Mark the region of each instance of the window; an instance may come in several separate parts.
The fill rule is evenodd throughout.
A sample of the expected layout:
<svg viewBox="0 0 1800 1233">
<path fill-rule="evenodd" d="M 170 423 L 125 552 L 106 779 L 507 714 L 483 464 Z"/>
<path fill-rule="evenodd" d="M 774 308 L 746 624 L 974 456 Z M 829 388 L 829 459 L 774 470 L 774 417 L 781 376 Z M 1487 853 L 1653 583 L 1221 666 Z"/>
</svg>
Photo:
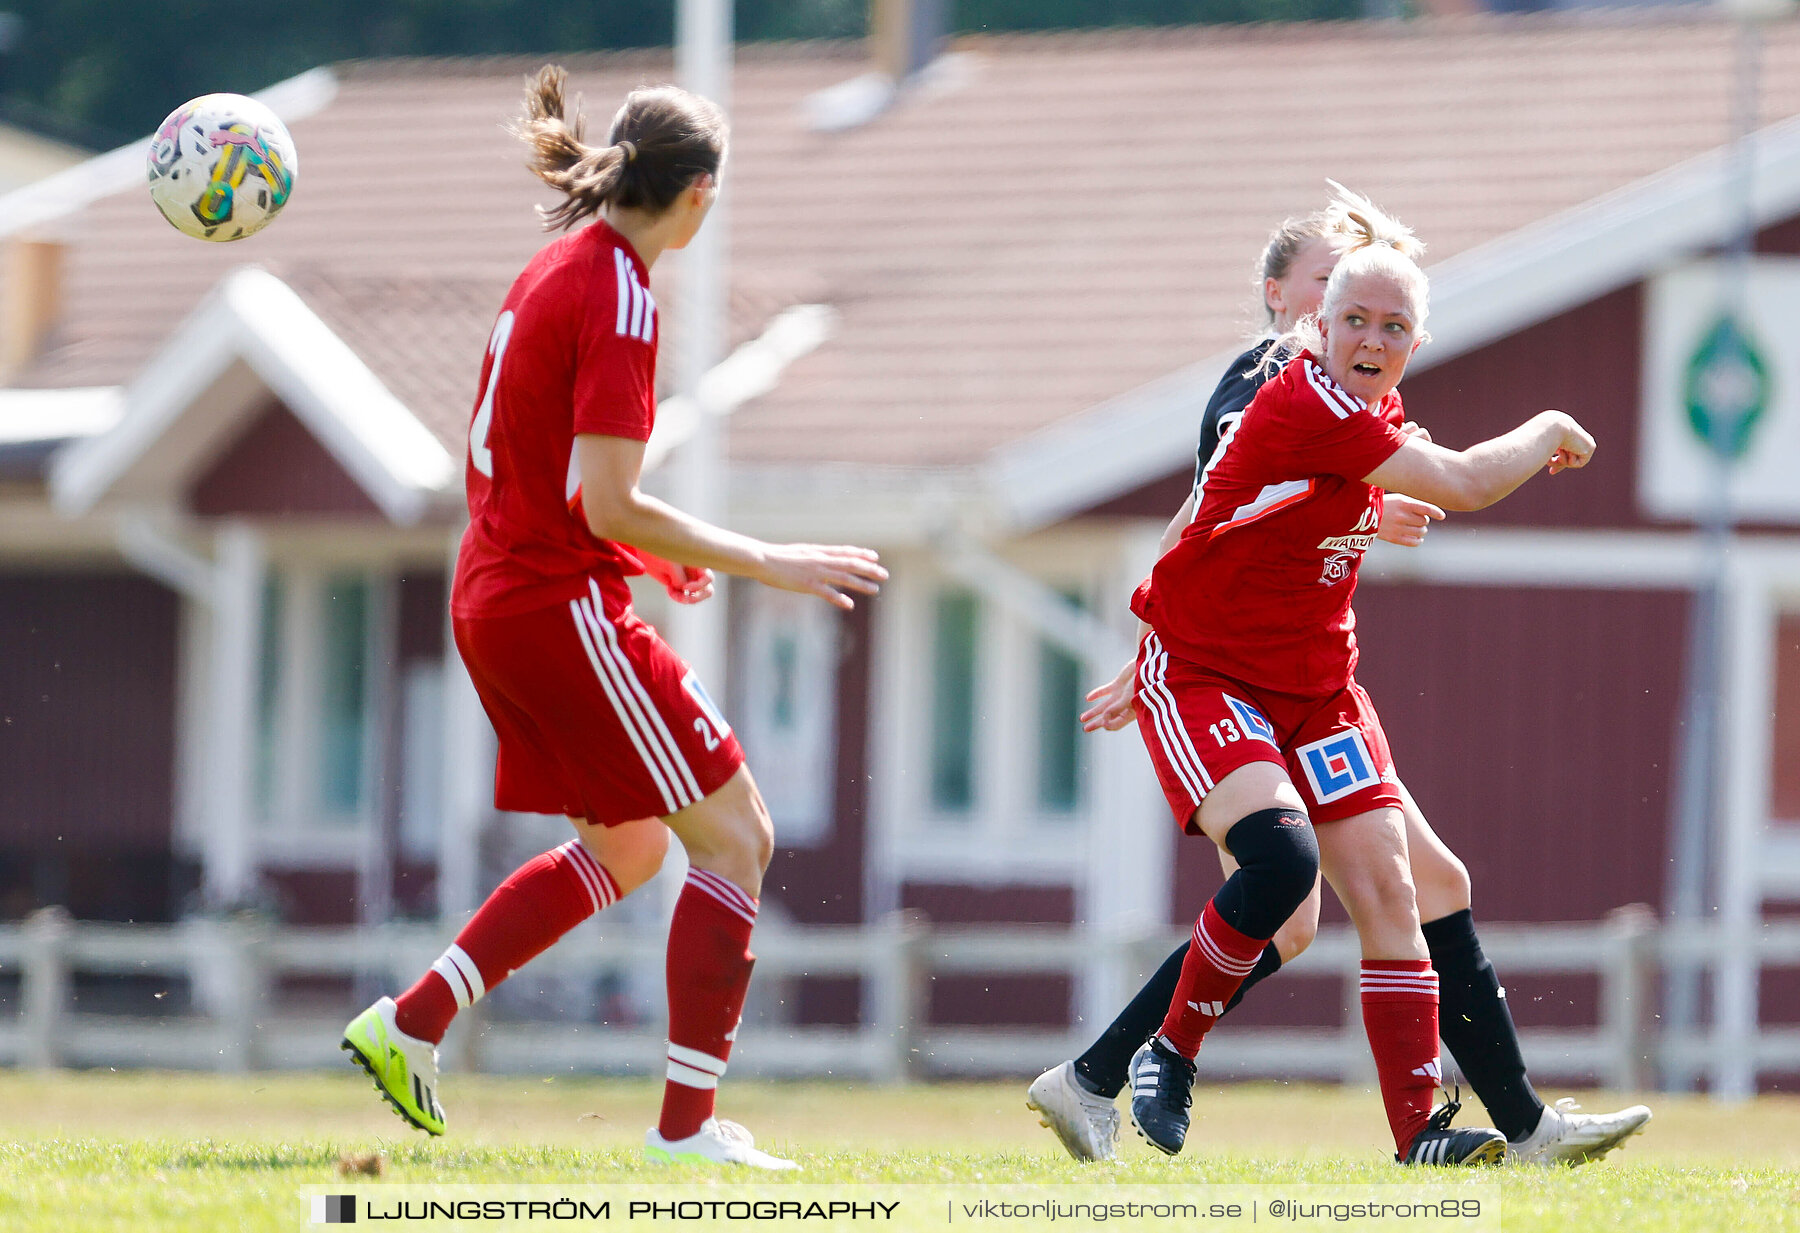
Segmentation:
<svg viewBox="0 0 1800 1233">
<path fill-rule="evenodd" d="M 364 578 L 353 575 L 337 575 L 327 578 L 321 592 L 321 647 L 318 766 L 319 805 L 323 813 L 343 815 L 359 811 L 364 799 L 367 702 L 367 656 L 369 633 L 369 586 Z"/>
<path fill-rule="evenodd" d="M 1083 662 L 1056 645 L 1040 641 L 1037 658 L 1037 803 L 1045 812 L 1068 814 L 1080 805 L 1082 740 L 1079 715 L 1084 703 Z"/>
<path fill-rule="evenodd" d="M 265 817 L 273 813 L 278 777 L 278 726 L 279 685 L 282 657 L 280 634 L 285 595 L 280 576 L 271 571 L 265 578 L 262 595 L 255 756 L 255 785 L 256 799 Z"/>
<path fill-rule="evenodd" d="M 933 614 L 931 719 L 930 798 L 934 809 L 949 813 L 967 812 L 975 805 L 975 712 L 977 651 L 980 628 L 979 602 L 974 593 L 964 589 L 945 589 L 936 596 Z"/>
<path fill-rule="evenodd" d="M 279 831 L 360 824 L 369 811 L 372 792 L 371 741 L 371 641 L 377 592 L 368 577 L 359 573 L 324 574 L 298 567 L 272 570 L 264 587 L 257 707 L 255 783 L 264 821 Z"/>
<path fill-rule="evenodd" d="M 742 638 L 734 657 L 733 722 L 776 826 L 777 842 L 784 848 L 820 842 L 829 834 L 832 818 L 836 750 L 838 626 L 836 610 L 811 597 L 759 587 L 739 589 L 732 597 L 734 619 L 742 619 Z"/>
</svg>

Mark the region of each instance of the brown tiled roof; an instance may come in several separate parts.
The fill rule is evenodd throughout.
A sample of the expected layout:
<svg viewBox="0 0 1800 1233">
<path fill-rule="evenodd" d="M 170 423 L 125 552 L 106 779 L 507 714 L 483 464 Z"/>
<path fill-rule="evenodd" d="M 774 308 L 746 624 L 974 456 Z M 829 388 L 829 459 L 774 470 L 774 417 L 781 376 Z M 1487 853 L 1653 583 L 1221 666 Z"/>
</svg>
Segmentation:
<svg viewBox="0 0 1800 1233">
<path fill-rule="evenodd" d="M 832 43 L 742 50 L 735 72 L 730 200 L 734 339 L 750 337 L 782 306 L 823 299 L 840 312 L 838 333 L 732 421 L 731 449 L 738 460 L 957 466 L 1232 344 L 1253 322 L 1248 268 L 1269 228 L 1283 214 L 1320 204 L 1327 175 L 1363 190 L 1417 227 L 1440 260 L 1716 147 L 1729 135 L 1734 34 L 1721 22 L 1540 17 L 965 38 L 943 83 L 916 89 L 871 123 L 834 135 L 809 130 L 800 106 L 808 95 L 863 71 L 861 49 Z M 347 64 L 336 99 L 293 129 L 301 154 L 299 188 L 286 214 L 263 235 L 233 245 L 201 245 L 168 229 L 136 190 L 96 203 L 73 222 L 64 323 L 25 384 L 90 385 L 126 381 L 211 283 L 236 262 L 259 261 L 290 282 L 423 420 L 459 450 L 488 323 L 511 278 L 543 240 L 530 207 L 545 197 L 501 125 L 518 104 L 523 60 Z M 670 75 L 666 53 L 570 60 L 597 131 L 628 87 Z M 1800 23 L 1768 29 L 1760 120 L 1800 115 Z"/>
</svg>

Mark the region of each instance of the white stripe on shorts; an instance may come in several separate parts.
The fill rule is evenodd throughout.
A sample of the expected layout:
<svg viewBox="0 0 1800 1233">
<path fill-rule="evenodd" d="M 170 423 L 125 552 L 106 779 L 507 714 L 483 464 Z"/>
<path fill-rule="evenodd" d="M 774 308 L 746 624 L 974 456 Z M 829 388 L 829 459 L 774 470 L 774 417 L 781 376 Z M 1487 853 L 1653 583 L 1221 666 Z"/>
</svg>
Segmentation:
<svg viewBox="0 0 1800 1233">
<path fill-rule="evenodd" d="M 678 797 L 683 795 L 683 785 L 686 790 L 685 805 L 701 799 L 703 795 L 680 749 L 620 645 L 616 628 L 606 616 L 603 601 L 596 583 L 590 579 L 591 604 L 589 610 L 596 618 L 598 630 L 626 686 L 639 701 L 650 726 L 646 731 L 646 736 L 659 736 L 672 764 L 671 779 Z"/>
<path fill-rule="evenodd" d="M 1157 665 L 1153 687 L 1163 699 L 1172 721 L 1173 732 L 1181 746 L 1185 751 L 1205 790 L 1210 791 L 1215 784 L 1203 761 L 1198 754 L 1182 721 L 1175 697 L 1166 683 L 1169 655 L 1158 639 L 1157 648 Z"/>
<path fill-rule="evenodd" d="M 578 634 L 597 678 L 613 707 L 622 727 L 639 755 L 662 796 L 668 815 L 677 812 L 679 808 L 663 771 L 647 747 L 605 667 L 596 648 L 596 640 L 589 634 L 587 614 L 584 607 L 585 601 L 571 600 L 570 607 Z"/>
<path fill-rule="evenodd" d="M 671 787 L 672 796 L 681 807 L 693 802 L 686 794 L 663 738 L 666 734 L 666 727 L 660 734 L 649 720 L 656 713 L 646 700 L 640 702 L 638 692 L 632 690 L 620 666 L 616 644 L 607 640 L 606 633 L 612 628 L 599 614 L 604 608 L 595 585 L 589 582 L 594 593 L 591 600 L 581 602 L 581 611 L 587 623 L 601 662 L 643 740 Z"/>
<path fill-rule="evenodd" d="M 1146 638 L 1144 660 L 1139 672 L 1140 696 L 1150 709 L 1154 726 L 1168 761 L 1197 807 L 1212 786 L 1212 781 L 1189 741 L 1173 696 L 1164 682 L 1168 656 L 1152 631 Z"/>
<path fill-rule="evenodd" d="M 1164 749 L 1165 757 L 1197 807 L 1204 796 L 1204 790 L 1173 746 L 1168 730 L 1168 720 L 1161 707 L 1159 698 L 1151 692 L 1151 681 L 1155 666 L 1155 658 L 1146 644 L 1138 674 L 1139 700 L 1147 709 L 1158 738 Z"/>
</svg>

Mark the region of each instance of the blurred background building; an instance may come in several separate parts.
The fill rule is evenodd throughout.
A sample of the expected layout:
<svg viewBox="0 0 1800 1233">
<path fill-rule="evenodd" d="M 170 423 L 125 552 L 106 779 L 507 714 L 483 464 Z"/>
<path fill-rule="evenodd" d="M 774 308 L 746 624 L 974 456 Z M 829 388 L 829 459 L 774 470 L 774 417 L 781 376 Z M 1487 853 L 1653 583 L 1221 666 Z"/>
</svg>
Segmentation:
<svg viewBox="0 0 1800 1233">
<path fill-rule="evenodd" d="M 1748 282 L 1733 284 L 1735 27 L 1711 14 L 1492 17 L 947 37 L 942 11 L 920 4 L 876 39 L 741 45 L 733 79 L 725 352 L 708 397 L 666 403 L 651 457 L 677 458 L 703 423 L 723 429 L 729 478 L 723 520 L 754 535 L 874 545 L 894 580 L 853 614 L 746 584 L 726 588 L 725 703 L 778 823 L 761 951 L 812 927 L 901 940 L 922 984 L 900 1000 L 937 1046 L 875 1071 L 1031 1068 L 1109 1014 L 1155 948 L 1174 940 L 1218 881 L 1211 849 L 1177 841 L 1135 734 L 1081 736 L 1080 696 L 1132 653 L 1128 598 L 1189 486 L 1200 411 L 1224 365 L 1262 325 L 1250 273 L 1271 227 L 1324 203 L 1328 175 L 1373 196 L 1429 242 L 1433 332 L 1404 388 L 1410 412 L 1447 445 L 1467 446 L 1551 405 L 1576 413 L 1602 443 L 1587 472 L 1534 482 L 1491 512 L 1452 518 L 1417 552 L 1376 546 L 1357 597 L 1364 666 L 1408 786 L 1473 873 L 1477 914 L 1522 929 L 1506 985 L 1538 1066 L 1615 1080 L 1782 1084 L 1799 1075 L 1800 954 L 1755 946 L 1800 896 L 1800 31 L 1800 24 L 1762 27 Z M 0 197 L 5 302 L 0 372 L 0 919 L 60 904 L 79 921 L 206 922 L 243 910 L 286 931 L 456 919 L 521 858 L 560 838 L 561 821 L 491 816 L 492 739 L 444 633 L 468 416 L 495 306 L 543 238 L 531 207 L 545 197 L 503 127 L 537 58 L 376 58 L 314 67 L 266 90 L 301 151 L 295 201 L 268 231 L 238 245 L 201 245 L 167 228 L 142 193 L 142 146 L 132 142 Z M 1692 597 L 1716 575 L 1696 526 L 1712 498 L 1707 417 L 1729 404 L 1746 423 L 1729 490 L 1743 523 L 1729 557 L 1705 919 L 1676 928 L 1596 923 L 1629 904 L 1671 914 Z M 892 950 L 852 948 L 759 986 L 766 1023 L 841 1033 L 894 1020 Z M 633 1024 L 657 1013 L 653 961 L 598 977 L 557 969 L 493 1013 Z M 1345 1011 L 1328 939 L 1227 1023 L 1338 1041 Z M 667 49 L 564 56 L 598 130 L 626 90 L 676 72 Z M 1661 966 L 1706 965 L 1711 1006 L 1667 1041 L 1653 1034 Z M 259 992 L 279 1004 L 348 1008 L 355 973 L 295 972 Z M 657 917 L 650 893 L 583 928 L 598 945 Z M 1744 348 L 1721 358 L 1716 327 L 1743 293 Z M 665 321 L 680 322 L 683 267 L 656 270 Z M 922 926 L 965 941 L 939 971 L 919 949 Z M 138 1011 L 131 986 L 91 987 L 94 1008 Z M 194 987 L 177 1008 L 216 1014 L 232 992 Z M 0 997 L 26 991 L 0 944 Z M 1712 925 L 1721 903 L 1757 933 Z M 1247 1045 L 1227 1067 L 1274 1065 Z M 263 1060 L 317 1060 L 302 1044 Z"/>
</svg>

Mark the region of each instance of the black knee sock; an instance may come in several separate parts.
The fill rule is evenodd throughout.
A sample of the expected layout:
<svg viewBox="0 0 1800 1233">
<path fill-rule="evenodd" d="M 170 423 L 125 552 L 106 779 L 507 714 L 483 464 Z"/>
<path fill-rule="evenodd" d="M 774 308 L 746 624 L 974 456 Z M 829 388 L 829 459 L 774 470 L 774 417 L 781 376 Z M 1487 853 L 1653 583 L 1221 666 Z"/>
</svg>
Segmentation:
<svg viewBox="0 0 1800 1233">
<path fill-rule="evenodd" d="M 1482 950 L 1469 909 L 1464 909 L 1421 926 L 1440 985 L 1440 1034 L 1452 1057 L 1491 1117 L 1496 1128 L 1514 1141 L 1527 1137 L 1537 1126 L 1545 1106 L 1527 1077 L 1516 1029 L 1496 974 Z"/>
<path fill-rule="evenodd" d="M 1074 1069 L 1093 1091 L 1109 1098 L 1117 1096 L 1125 1084 L 1131 1057 L 1161 1026 L 1173 997 L 1189 944 L 1185 943 L 1173 951 L 1090 1048 L 1074 1061 Z"/>
<path fill-rule="evenodd" d="M 1318 873 L 1318 848 L 1305 812 L 1286 808 L 1272 808 L 1247 815 L 1231 828 L 1226 845 L 1240 866 L 1213 897 L 1212 905 L 1226 924 L 1253 938 L 1270 938 L 1313 889 Z M 1130 1058 L 1164 1023 L 1177 990 L 1188 949 L 1186 943 L 1171 954 L 1099 1039 L 1073 1063 L 1077 1074 L 1098 1094 L 1115 1097 L 1126 1081 Z M 1266 948 L 1242 988 L 1274 970 L 1281 963 L 1271 943 Z"/>
<path fill-rule="evenodd" d="M 1131 1056 L 1160 1028 L 1174 993 L 1188 947 L 1186 943 L 1172 952 L 1102 1035 L 1074 1063 L 1075 1071 L 1092 1091 L 1109 1098 L 1116 1097 L 1126 1084 Z M 1273 943 L 1268 944 L 1254 969 L 1227 1005 L 1227 1014 L 1242 998 L 1245 991 L 1281 967 L 1281 958 Z"/>
</svg>

